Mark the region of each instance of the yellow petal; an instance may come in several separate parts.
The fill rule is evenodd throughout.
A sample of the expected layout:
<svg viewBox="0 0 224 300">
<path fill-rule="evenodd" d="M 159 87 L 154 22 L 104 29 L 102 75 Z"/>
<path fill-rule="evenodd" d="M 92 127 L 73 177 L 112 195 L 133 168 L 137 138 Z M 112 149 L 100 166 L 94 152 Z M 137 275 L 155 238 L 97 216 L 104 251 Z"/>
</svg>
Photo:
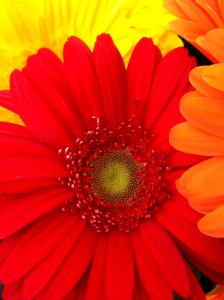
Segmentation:
<svg viewBox="0 0 224 300">
<path fill-rule="evenodd" d="M 21 1 L 15 0 L 2 0 L 0 3 L 0 15 L 1 23 L 5 25 L 0 27 L 0 89 L 7 89 L 9 85 L 9 75 L 14 68 L 21 69 L 24 65 L 28 56 L 36 52 L 40 47 L 48 47 L 61 56 L 63 44 L 69 36 L 75 35 L 81 38 L 92 48 L 97 36 L 103 32 L 111 34 L 122 55 L 127 63 L 134 46 L 139 39 L 144 36 L 150 36 L 154 38 L 161 48 L 164 54 L 175 47 L 182 45 L 181 40 L 167 29 L 167 23 L 174 17 L 164 9 L 162 5 L 163 0 L 122 0 L 114 1 L 84 0 L 80 1 L 68 0 L 63 1 L 59 0 L 38 1 L 32 0 L 25 0 Z"/>
<path fill-rule="evenodd" d="M 0 121 L 2 121 L 16 124 L 20 125 L 24 125 L 24 124 L 18 114 L 15 113 L 2 107 L 0 107 Z"/>
<path fill-rule="evenodd" d="M 223 201 L 223 205 L 219 207 L 213 211 L 209 213 L 201 219 L 198 223 L 198 227 L 201 232 L 207 235 L 220 238 L 224 238 L 224 199 Z"/>
<path fill-rule="evenodd" d="M 191 125 L 187 121 L 177 125 L 172 128 L 170 132 L 169 140 L 171 145 L 178 150 L 188 153 L 199 154 L 197 155 L 213 156 L 217 156 L 224 155 L 224 138 L 213 135 L 202 131 L 197 129 Z"/>
<path fill-rule="evenodd" d="M 1 24 L 5 25 L 0 27 L 0 89 L 9 89 L 9 78 L 10 74 L 15 68 L 22 69 L 26 63 L 27 57 L 37 52 L 40 47 L 47 47 L 54 51 L 59 57 L 62 57 L 62 49 L 65 42 L 71 34 L 82 38 L 92 49 L 97 36 L 103 32 L 109 33 L 112 37 L 127 64 L 133 49 L 138 40 L 144 36 L 151 36 L 160 47 L 164 55 L 173 48 L 182 45 L 182 41 L 172 32 L 167 27 L 167 23 L 174 17 L 164 9 L 162 5 L 162 0 L 120 0 L 114 1 L 84 0 L 80 1 L 68 0 L 63 1 L 59 0 L 25 0 L 21 1 L 15 0 L 2 0 L 0 3 L 0 14 Z M 0 108 L 0 121 L 10 121 L 22 124 L 20 119 L 4 114 L 5 110 Z"/>
</svg>

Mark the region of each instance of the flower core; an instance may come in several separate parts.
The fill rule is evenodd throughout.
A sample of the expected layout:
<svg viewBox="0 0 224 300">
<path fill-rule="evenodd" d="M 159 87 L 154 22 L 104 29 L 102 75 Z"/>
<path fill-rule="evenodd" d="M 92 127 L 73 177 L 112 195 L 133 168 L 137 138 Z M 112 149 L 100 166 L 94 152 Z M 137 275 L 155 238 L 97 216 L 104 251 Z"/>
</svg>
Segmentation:
<svg viewBox="0 0 224 300">
<path fill-rule="evenodd" d="M 74 212 L 80 210 L 82 218 L 86 219 L 100 232 L 107 232 L 114 228 L 128 232 L 137 227 L 140 219 L 151 217 L 154 210 L 157 209 L 159 203 L 169 198 L 166 181 L 164 178 L 164 174 L 169 171 L 164 154 L 153 148 L 153 136 L 147 128 L 142 128 L 137 122 L 136 118 L 133 116 L 128 121 L 123 123 L 115 129 L 111 129 L 108 123 L 97 118 L 93 119 L 96 123 L 93 130 L 86 131 L 81 138 L 77 138 L 72 149 L 68 147 L 64 149 L 59 149 L 59 154 L 62 155 L 70 174 L 69 178 L 59 178 L 61 183 L 68 186 L 75 191 L 75 196 L 62 206 L 62 210 Z"/>
<path fill-rule="evenodd" d="M 93 165 L 91 174 L 93 179 L 92 184 L 93 189 L 97 192 L 100 198 L 104 201 L 115 203 L 126 203 L 133 196 L 137 189 L 138 177 L 138 166 L 128 151 L 116 150 L 118 151 L 112 151 L 98 157 L 92 161 Z"/>
</svg>

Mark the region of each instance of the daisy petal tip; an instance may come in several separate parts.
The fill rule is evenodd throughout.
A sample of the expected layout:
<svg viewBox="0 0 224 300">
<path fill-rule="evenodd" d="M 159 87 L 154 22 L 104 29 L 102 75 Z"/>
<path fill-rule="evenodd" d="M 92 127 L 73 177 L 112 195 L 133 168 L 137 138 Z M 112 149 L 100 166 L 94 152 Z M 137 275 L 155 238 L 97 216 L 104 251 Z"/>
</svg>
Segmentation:
<svg viewBox="0 0 224 300">
<path fill-rule="evenodd" d="M 16 69 L 14 70 L 13 70 L 10 76 L 10 86 L 12 86 L 18 79 L 22 77 L 22 74 L 20 70 Z"/>
<path fill-rule="evenodd" d="M 208 224 L 203 224 L 204 222 L 203 217 L 198 223 L 197 225 L 200 232 L 204 234 L 205 235 L 216 238 L 223 238 L 224 236 L 224 228 L 221 232 L 218 228 L 214 229 L 208 228 L 210 227 L 206 225 Z"/>
<path fill-rule="evenodd" d="M 113 43 L 113 40 L 110 34 L 106 33 L 102 33 L 98 35 L 96 39 L 96 41 L 110 41 L 111 42 L 112 41 Z"/>
<path fill-rule="evenodd" d="M 109 47 L 114 47 L 115 45 L 113 40 L 110 34 L 105 33 L 101 33 L 103 34 L 98 35 L 95 42 L 94 48 L 101 47 L 104 45 L 104 46 Z"/>
<path fill-rule="evenodd" d="M 179 193 L 184 197 L 187 198 L 187 195 L 186 186 L 183 184 L 182 177 L 181 177 L 175 181 L 176 188 Z"/>
<path fill-rule="evenodd" d="M 55 55 L 53 51 L 50 49 L 46 47 L 44 47 L 40 48 L 37 52 L 37 55 L 41 56 L 50 54 L 53 55 L 51 54 Z"/>
<path fill-rule="evenodd" d="M 181 150 L 180 143 L 181 134 L 180 132 L 181 128 L 181 124 L 179 124 L 175 126 L 171 128 L 171 129 L 169 133 L 169 142 L 171 146 L 178 150 Z"/>
<path fill-rule="evenodd" d="M 142 43 L 149 46 L 155 46 L 155 45 L 152 38 L 148 37 L 142 37 L 139 41 L 139 43 Z"/>
<path fill-rule="evenodd" d="M 195 82 L 196 84 L 201 77 L 206 66 L 198 66 L 194 68 L 190 71 L 189 75 L 189 79 L 192 85 L 195 87 Z"/>
<path fill-rule="evenodd" d="M 170 52 L 173 53 L 176 57 L 176 55 L 178 56 L 179 54 L 180 59 L 187 58 L 189 58 L 189 53 L 187 49 L 183 47 L 178 47 L 174 49 Z"/>
<path fill-rule="evenodd" d="M 64 52 L 67 48 L 74 47 L 80 48 L 84 47 L 87 48 L 85 47 L 89 48 L 88 47 L 84 41 L 80 38 L 76 36 L 70 36 L 67 40 L 64 45 Z"/>
<path fill-rule="evenodd" d="M 223 207 L 221 207 L 217 209 L 206 215 L 198 221 L 197 225 L 200 231 L 204 234 L 212 237 L 219 238 L 223 238 L 224 236 L 224 223 L 223 218 L 224 216 L 223 211 Z"/>
</svg>

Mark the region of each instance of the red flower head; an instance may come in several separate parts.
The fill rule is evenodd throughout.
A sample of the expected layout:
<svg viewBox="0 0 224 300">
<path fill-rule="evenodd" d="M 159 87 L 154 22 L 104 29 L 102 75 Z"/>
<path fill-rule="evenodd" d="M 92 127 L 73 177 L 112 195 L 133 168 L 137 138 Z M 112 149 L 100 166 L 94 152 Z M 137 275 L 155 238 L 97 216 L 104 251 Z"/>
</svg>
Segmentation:
<svg viewBox="0 0 224 300">
<path fill-rule="evenodd" d="M 168 133 L 171 127 L 182 120 L 179 111 L 179 99 L 189 88 L 188 75 L 195 62 L 183 48 L 175 49 L 163 58 L 150 39 L 143 38 L 136 46 L 126 71 L 122 58 L 108 35 L 100 35 L 92 52 L 79 38 L 71 37 L 64 47 L 64 63 L 48 49 L 43 49 L 28 59 L 27 66 L 21 71 L 13 71 L 11 78 L 11 91 L 1 92 L 0 103 L 20 115 L 26 126 L 4 123 L 0 123 L 0 191 L 0 233 L 3 240 L 0 247 L 0 278 L 5 285 L 4 299 L 34 299 L 137 300 L 172 300 L 174 293 L 185 299 L 205 299 L 198 283 L 184 258 L 185 257 L 215 282 L 224 284 L 224 247 L 222 241 L 205 236 L 197 230 L 196 224 L 200 217 L 176 191 L 174 181 L 189 166 L 200 160 L 197 156 L 179 153 L 168 144 Z"/>
</svg>

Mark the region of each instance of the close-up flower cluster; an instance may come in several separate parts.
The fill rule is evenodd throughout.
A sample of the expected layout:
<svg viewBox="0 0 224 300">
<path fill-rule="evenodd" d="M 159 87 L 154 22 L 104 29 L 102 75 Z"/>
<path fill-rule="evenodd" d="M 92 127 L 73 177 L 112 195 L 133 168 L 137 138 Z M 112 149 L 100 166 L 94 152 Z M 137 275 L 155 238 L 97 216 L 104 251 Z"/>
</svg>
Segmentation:
<svg viewBox="0 0 224 300">
<path fill-rule="evenodd" d="M 2 0 L 0 4 L 1 27 L 0 28 L 0 277 L 2 300 L 224 300 L 224 86 L 222 77 L 224 73 L 224 0 L 122 0 L 116 1 L 88 0 Z"/>
</svg>

